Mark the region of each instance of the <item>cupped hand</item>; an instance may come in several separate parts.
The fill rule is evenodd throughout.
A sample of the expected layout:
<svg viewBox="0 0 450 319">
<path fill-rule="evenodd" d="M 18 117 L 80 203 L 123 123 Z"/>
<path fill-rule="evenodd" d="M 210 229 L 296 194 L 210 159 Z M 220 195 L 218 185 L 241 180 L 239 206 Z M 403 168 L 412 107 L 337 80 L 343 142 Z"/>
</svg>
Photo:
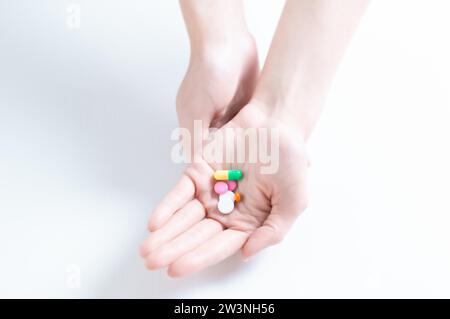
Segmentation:
<svg viewBox="0 0 450 319">
<path fill-rule="evenodd" d="M 263 113 L 257 105 L 249 104 L 231 121 L 224 126 L 209 140 L 208 145 L 221 142 L 218 137 L 226 130 L 234 133 L 228 136 L 225 145 L 236 143 L 244 137 L 236 132 L 246 128 L 264 128 L 277 129 L 279 134 L 279 157 L 278 168 L 271 174 L 261 174 L 264 164 L 259 161 L 255 163 L 215 163 L 200 154 L 193 163 L 188 166 L 177 185 L 164 197 L 151 216 L 149 223 L 150 235 L 141 246 L 141 254 L 149 270 L 168 266 L 168 274 L 175 277 L 187 275 L 219 262 L 241 250 L 243 258 L 248 258 L 268 246 L 279 243 L 283 238 L 300 212 L 306 208 L 307 197 L 306 192 L 306 176 L 308 163 L 304 142 L 297 130 Z M 235 207 L 231 214 L 225 215 L 217 211 L 218 195 L 213 192 L 214 181 L 213 174 L 216 169 L 241 169 L 245 177 L 238 182 L 238 190 L 243 198 Z"/>
<path fill-rule="evenodd" d="M 194 120 L 201 120 L 206 128 L 213 127 L 221 127 L 237 114 L 242 107 L 248 103 L 253 93 L 259 74 L 259 65 L 256 45 L 252 36 L 248 35 L 244 37 L 237 37 L 230 43 L 215 44 L 202 50 L 198 50 L 191 57 L 188 69 L 177 94 L 177 113 L 180 127 L 187 128 L 192 132 Z"/>
</svg>

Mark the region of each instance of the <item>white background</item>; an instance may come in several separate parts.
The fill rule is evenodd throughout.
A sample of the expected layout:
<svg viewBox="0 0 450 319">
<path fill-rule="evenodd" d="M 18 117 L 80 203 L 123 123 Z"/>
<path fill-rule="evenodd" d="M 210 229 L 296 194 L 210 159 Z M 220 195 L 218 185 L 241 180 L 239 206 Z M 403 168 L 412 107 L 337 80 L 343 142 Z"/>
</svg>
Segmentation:
<svg viewBox="0 0 450 319">
<path fill-rule="evenodd" d="M 284 242 L 245 264 L 234 258 L 199 274 L 183 279 L 169 279 L 163 271 L 148 272 L 138 256 L 138 245 L 146 237 L 146 221 L 155 204 L 177 179 L 182 168 L 170 161 L 170 133 L 176 125 L 174 97 L 188 61 L 189 47 L 177 1 L 117 0 L 52 1 L 48 0 L 2 0 L 0 4 L 0 297 L 135 297 L 139 298 L 192 297 L 450 297 L 450 35 L 450 3 L 446 1 L 377 0 L 373 1 L 341 65 L 324 114 L 311 140 L 310 207 L 300 218 Z M 264 57 L 282 7 L 282 1 L 246 1 L 249 23 Z M 81 28 L 72 31 L 66 24 L 67 7 L 71 2 L 81 5 Z M 81 288 L 72 288 L 70 280 L 75 271 L 80 270 Z"/>
</svg>

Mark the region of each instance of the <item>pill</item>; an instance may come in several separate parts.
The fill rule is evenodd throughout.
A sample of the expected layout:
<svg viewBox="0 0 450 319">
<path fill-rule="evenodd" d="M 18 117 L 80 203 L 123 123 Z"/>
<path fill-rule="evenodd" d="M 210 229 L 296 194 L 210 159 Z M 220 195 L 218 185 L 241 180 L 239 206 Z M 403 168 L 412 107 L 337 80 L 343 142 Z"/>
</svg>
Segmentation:
<svg viewBox="0 0 450 319">
<path fill-rule="evenodd" d="M 241 170 L 217 170 L 219 171 L 215 171 L 214 176 L 215 179 L 218 180 L 239 180 L 241 179 L 243 175 Z"/>
<path fill-rule="evenodd" d="M 232 212 L 234 208 L 234 201 L 229 199 L 230 198 L 221 198 L 223 199 L 219 200 L 218 207 L 219 212 L 223 213 L 224 214 L 228 214 Z"/>
<path fill-rule="evenodd" d="M 223 182 L 216 182 L 214 186 L 214 190 L 216 194 L 223 194 L 227 192 L 228 191 L 228 187 L 227 183 Z"/>
<path fill-rule="evenodd" d="M 228 191 L 220 195 L 219 196 L 219 201 L 223 200 L 222 199 L 234 201 L 235 195 L 233 192 L 229 191 Z"/>
<path fill-rule="evenodd" d="M 228 188 L 228 190 L 233 191 L 237 188 L 237 182 L 234 180 L 230 180 L 226 181 Z"/>
<path fill-rule="evenodd" d="M 241 200 L 241 196 L 239 192 L 235 192 L 237 193 L 234 193 L 234 201 L 239 202 Z"/>
</svg>

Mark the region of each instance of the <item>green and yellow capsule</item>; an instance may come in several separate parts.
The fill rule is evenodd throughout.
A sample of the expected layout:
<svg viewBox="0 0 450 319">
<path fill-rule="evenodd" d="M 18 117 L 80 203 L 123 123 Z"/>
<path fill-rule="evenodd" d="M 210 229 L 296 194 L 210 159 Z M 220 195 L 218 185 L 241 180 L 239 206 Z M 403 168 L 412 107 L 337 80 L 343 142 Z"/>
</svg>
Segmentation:
<svg viewBox="0 0 450 319">
<path fill-rule="evenodd" d="M 214 172 L 214 178 L 217 180 L 238 180 L 242 179 L 243 175 L 241 170 L 219 170 Z"/>
</svg>

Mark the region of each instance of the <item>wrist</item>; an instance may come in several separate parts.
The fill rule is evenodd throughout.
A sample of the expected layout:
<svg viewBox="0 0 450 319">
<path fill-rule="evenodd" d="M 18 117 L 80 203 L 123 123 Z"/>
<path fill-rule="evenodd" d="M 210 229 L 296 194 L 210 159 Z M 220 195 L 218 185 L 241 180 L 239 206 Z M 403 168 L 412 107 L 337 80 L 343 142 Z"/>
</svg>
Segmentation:
<svg viewBox="0 0 450 319">
<path fill-rule="evenodd" d="M 242 0 L 206 0 L 202 1 L 196 0 L 181 0 L 180 3 L 189 36 L 191 47 L 191 51 L 194 55 L 198 54 L 202 54 L 206 51 L 231 45 L 239 38 L 244 38 L 248 36 L 249 32 L 245 20 L 244 10 Z"/>
<path fill-rule="evenodd" d="M 292 89 L 283 88 L 284 90 L 276 85 L 269 87 L 263 87 L 259 85 L 252 98 L 251 104 L 255 105 L 267 117 L 279 121 L 282 125 L 286 125 L 297 132 L 306 141 L 309 137 L 319 117 L 321 111 L 325 102 L 326 91 L 321 87 L 309 84 L 307 85 L 300 85 Z"/>
<path fill-rule="evenodd" d="M 228 65 L 231 57 L 238 56 L 245 56 L 256 52 L 254 39 L 250 33 L 246 32 L 243 32 L 232 37 L 226 38 L 220 38 L 216 37 L 210 40 L 204 39 L 191 41 L 190 64 L 222 64 Z"/>
</svg>

